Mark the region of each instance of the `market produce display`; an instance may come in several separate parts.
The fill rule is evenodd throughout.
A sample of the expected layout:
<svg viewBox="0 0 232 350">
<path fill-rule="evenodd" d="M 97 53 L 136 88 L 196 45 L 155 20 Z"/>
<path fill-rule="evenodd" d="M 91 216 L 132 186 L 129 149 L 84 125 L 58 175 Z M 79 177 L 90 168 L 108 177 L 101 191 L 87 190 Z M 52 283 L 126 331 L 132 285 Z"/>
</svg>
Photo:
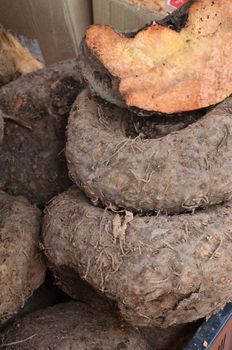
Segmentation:
<svg viewBox="0 0 232 350">
<path fill-rule="evenodd" d="M 184 5 L 158 23 L 154 22 L 133 33 L 118 33 L 111 26 L 95 25 L 89 27 L 82 41 L 78 58 L 61 62 L 30 73 L 25 51 L 18 62 L 20 47 L 8 61 L 14 68 L 8 77 L 3 77 L 0 57 L 0 123 L 0 348 L 20 350 L 68 349 L 81 350 L 180 350 L 203 322 L 231 301 L 232 279 L 232 135 L 232 68 L 230 56 L 232 37 L 232 3 L 228 0 L 180 0 Z M 151 1 L 130 0 L 129 8 L 153 6 Z M 4 45 L 0 27 L 0 55 Z M 169 5 L 179 6 L 179 1 L 170 1 Z M 205 339 L 201 346 L 210 350 Z M 220 349 L 227 344 L 224 336 Z M 34 64 L 40 64 L 27 53 Z"/>
</svg>

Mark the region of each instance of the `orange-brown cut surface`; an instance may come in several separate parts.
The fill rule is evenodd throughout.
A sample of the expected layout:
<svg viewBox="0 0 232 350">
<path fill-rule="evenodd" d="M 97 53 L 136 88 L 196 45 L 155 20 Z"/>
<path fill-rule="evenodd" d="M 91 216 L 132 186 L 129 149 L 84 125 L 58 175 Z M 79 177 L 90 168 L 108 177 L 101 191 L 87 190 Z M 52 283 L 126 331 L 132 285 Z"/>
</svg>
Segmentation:
<svg viewBox="0 0 232 350">
<path fill-rule="evenodd" d="M 113 77 L 119 79 L 119 91 L 128 107 L 136 107 L 149 111 L 157 111 L 169 114 L 177 112 L 197 109 L 218 103 L 231 94 L 232 90 L 232 63 L 231 59 L 232 43 L 232 3 L 228 0 L 211 1 L 207 0 L 196 0 L 190 8 L 186 25 L 178 32 L 170 28 L 155 24 L 140 31 L 133 37 L 127 37 L 114 31 L 112 27 L 103 25 L 93 25 L 87 31 L 85 41 L 86 45 Z"/>
</svg>

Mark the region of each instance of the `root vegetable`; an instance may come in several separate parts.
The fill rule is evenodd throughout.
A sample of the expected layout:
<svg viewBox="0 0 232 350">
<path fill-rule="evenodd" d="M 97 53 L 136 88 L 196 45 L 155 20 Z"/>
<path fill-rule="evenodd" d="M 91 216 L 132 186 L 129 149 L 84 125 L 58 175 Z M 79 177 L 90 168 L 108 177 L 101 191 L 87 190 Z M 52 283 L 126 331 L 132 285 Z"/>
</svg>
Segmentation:
<svg viewBox="0 0 232 350">
<path fill-rule="evenodd" d="M 38 246 L 40 230 L 41 214 L 40 210 L 32 206 L 27 200 L 22 197 L 13 197 L 3 192 L 0 192 L 0 326 L 12 317 L 21 309 L 32 294 L 34 290 L 38 288 L 44 281 L 46 268 Z"/>
<path fill-rule="evenodd" d="M 80 66 L 84 77 L 88 82 L 93 90 L 103 98 L 120 106 L 132 108 L 143 113 L 154 111 L 170 114 L 182 111 L 188 111 L 198 109 L 219 103 L 232 93 L 232 66 L 230 57 L 232 46 L 232 6 L 230 0 L 211 1 L 207 0 L 195 0 L 171 15 L 175 24 L 177 17 L 185 20 L 185 24 L 178 32 L 171 27 L 159 24 L 152 24 L 132 35 L 123 35 L 114 31 L 112 27 L 104 25 L 93 25 L 88 30 L 82 44 L 80 60 Z M 167 25 L 173 21 L 169 18 L 160 22 Z"/>
<path fill-rule="evenodd" d="M 44 219 L 42 237 L 46 255 L 49 261 L 58 270 L 65 266 L 72 269 L 74 277 L 76 272 L 96 289 L 104 292 L 106 296 L 116 301 L 123 316 L 126 320 L 137 326 L 152 326 L 165 327 L 190 322 L 208 316 L 222 308 L 231 298 L 232 276 L 232 263 L 231 259 L 232 239 L 231 235 L 232 219 L 232 207 L 230 203 L 199 211 L 195 214 L 185 214 L 173 216 L 167 216 L 143 217 L 135 216 L 128 223 L 128 213 L 116 213 L 92 206 L 76 187 L 72 187 L 65 193 L 57 197 L 48 208 Z M 114 230 L 115 217 L 121 220 L 121 228 L 124 234 L 116 236 Z"/>
<path fill-rule="evenodd" d="M 104 314 L 96 311 L 84 304 L 80 303 L 71 302 L 69 303 L 59 304 L 53 307 L 40 311 L 35 312 L 27 316 L 6 331 L 2 336 L 2 344 L 7 344 L 7 349 L 16 350 L 36 350 L 55 349 L 64 350 L 68 349 L 77 350 L 88 350 L 92 349 L 111 350 L 149 350 L 150 348 L 144 339 L 137 331 L 126 325 L 121 321 L 114 318 L 108 313 Z"/>
<path fill-rule="evenodd" d="M 75 99 L 81 88 L 76 62 L 76 60 L 68 60 L 63 62 L 18 79 L 6 85 L 0 89 L 0 109 L 5 122 L 4 133 L 1 147 L 0 168 L 0 183 L 4 184 L 4 187 L 10 194 L 23 195 L 28 198 L 32 202 L 42 206 L 54 196 L 65 189 L 70 185 L 63 151 L 65 143 L 65 128 L 68 114 Z M 0 130 L 4 129 L 0 125 Z"/>
<path fill-rule="evenodd" d="M 95 204 L 101 204 L 110 208 L 125 208 L 134 212 L 146 213 L 150 212 L 179 213 L 187 210 L 191 211 L 199 207 L 203 207 L 222 202 L 231 198 L 232 188 L 232 158 L 231 154 L 232 144 L 232 126 L 231 109 L 232 99 L 230 98 L 207 113 L 195 122 L 180 130 L 155 139 L 145 139 L 140 135 L 134 138 L 130 138 L 126 131 L 128 124 L 128 113 L 124 110 L 92 98 L 89 92 L 85 89 L 78 97 L 74 105 L 68 124 L 66 154 L 70 175 L 76 184 L 80 185 Z"/>
</svg>

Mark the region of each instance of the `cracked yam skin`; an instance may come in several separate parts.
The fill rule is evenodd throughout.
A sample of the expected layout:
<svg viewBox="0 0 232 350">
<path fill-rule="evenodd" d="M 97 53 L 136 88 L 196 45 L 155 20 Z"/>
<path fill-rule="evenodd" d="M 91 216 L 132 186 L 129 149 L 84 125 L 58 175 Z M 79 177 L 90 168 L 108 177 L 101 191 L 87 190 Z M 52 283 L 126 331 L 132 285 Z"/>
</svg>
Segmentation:
<svg viewBox="0 0 232 350">
<path fill-rule="evenodd" d="M 29 314 L 7 329 L 1 336 L 3 345 L 15 342 L 17 343 L 6 348 L 10 350 L 38 350 L 53 349 L 66 350 L 68 349 L 77 350 L 151 350 L 151 348 L 147 343 L 142 335 L 136 330 L 125 324 L 124 322 L 113 317 L 108 313 L 101 313 L 95 310 L 83 303 L 71 302 L 61 304 Z M 27 339 L 27 341 L 19 342 L 23 339 Z"/>
<path fill-rule="evenodd" d="M 179 131 L 173 132 L 161 138 L 154 139 L 128 138 L 125 133 L 127 125 L 126 113 L 123 109 L 117 108 L 93 98 L 87 90 L 83 90 L 74 104 L 68 123 L 66 153 L 67 162 L 70 175 L 74 182 L 82 187 L 89 198 L 96 204 L 102 204 L 110 208 L 125 208 L 132 211 L 144 213 L 151 212 L 177 213 L 222 202 L 231 198 L 232 188 L 232 157 L 231 153 L 232 145 L 232 97 L 228 99 L 210 111 L 196 122 Z"/>
<path fill-rule="evenodd" d="M 137 326 L 152 326 L 165 327 L 190 322 L 208 316 L 222 308 L 225 304 L 231 300 L 232 276 L 232 264 L 231 257 L 232 241 L 231 236 L 232 210 L 231 202 L 227 204 L 213 207 L 206 210 L 198 211 L 195 215 L 187 214 L 172 216 L 135 217 L 126 225 L 126 229 L 119 235 L 113 229 L 117 214 L 91 205 L 77 187 L 73 187 L 65 193 L 56 197 L 49 207 L 43 220 L 42 236 L 44 251 L 49 261 L 57 268 L 69 267 L 95 288 L 105 293 L 107 297 L 116 301 L 124 319 Z M 123 215 L 120 220 L 125 223 Z"/>
<path fill-rule="evenodd" d="M 3 129 L 0 124 L 0 143 L 3 137 L 2 143 L 0 147 L 1 154 L 0 159 L 0 187 L 13 195 L 23 195 L 32 202 L 42 206 L 57 194 L 68 188 L 71 184 L 69 179 L 63 150 L 65 143 L 65 129 L 69 112 L 73 103 L 81 88 L 76 60 L 67 60 L 20 78 L 4 86 L 0 90 L 0 110 L 10 117 L 3 120 L 6 122 Z M 19 121 L 15 122 L 9 118 L 15 118 Z M 1 136 L 4 129 L 4 136 Z"/>
<path fill-rule="evenodd" d="M 80 64 L 84 78 L 88 81 L 92 89 L 103 98 L 120 106 L 136 108 L 144 112 L 157 111 L 168 114 L 198 109 L 219 103 L 232 93 L 232 66 L 231 61 L 232 39 L 232 4 L 230 0 L 195 0 L 183 8 L 189 9 L 186 25 L 178 32 L 169 27 L 158 24 L 151 25 L 141 30 L 133 36 L 128 36 L 115 32 L 112 27 L 104 25 L 93 25 L 87 31 L 82 44 L 82 52 Z M 182 7 L 170 16 L 174 17 L 183 16 Z"/>
<path fill-rule="evenodd" d="M 13 197 L 1 191 L 0 194 L 0 325 L 4 324 L 20 310 L 33 293 L 44 281 L 46 269 L 42 256 L 38 248 L 38 243 L 40 231 L 41 215 L 40 210 L 33 206 L 23 197 Z"/>
</svg>

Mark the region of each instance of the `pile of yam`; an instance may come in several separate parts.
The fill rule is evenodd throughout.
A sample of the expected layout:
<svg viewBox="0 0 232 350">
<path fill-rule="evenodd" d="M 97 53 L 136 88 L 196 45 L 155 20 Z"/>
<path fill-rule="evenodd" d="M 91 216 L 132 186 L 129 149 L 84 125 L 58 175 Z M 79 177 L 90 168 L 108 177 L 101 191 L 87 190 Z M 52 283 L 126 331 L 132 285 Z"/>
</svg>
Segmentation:
<svg viewBox="0 0 232 350">
<path fill-rule="evenodd" d="M 134 33 L 118 33 L 108 25 L 92 25 L 81 42 L 79 58 L 58 63 L 50 67 L 42 67 L 10 34 L 7 40 L 0 39 L 0 50 L 7 51 L 6 44 L 17 52 L 12 59 L 14 70 L 5 78 L 1 78 L 1 59 L 0 67 L 0 210 L 0 348 L 16 350 L 36 349 L 117 350 L 179 350 L 186 344 L 200 324 L 231 301 L 232 277 L 232 153 L 232 66 L 230 59 L 232 28 L 232 6 L 230 1 L 192 0 L 158 23 L 152 23 Z M 22 62 L 32 59 L 31 71 L 25 70 Z"/>
</svg>

